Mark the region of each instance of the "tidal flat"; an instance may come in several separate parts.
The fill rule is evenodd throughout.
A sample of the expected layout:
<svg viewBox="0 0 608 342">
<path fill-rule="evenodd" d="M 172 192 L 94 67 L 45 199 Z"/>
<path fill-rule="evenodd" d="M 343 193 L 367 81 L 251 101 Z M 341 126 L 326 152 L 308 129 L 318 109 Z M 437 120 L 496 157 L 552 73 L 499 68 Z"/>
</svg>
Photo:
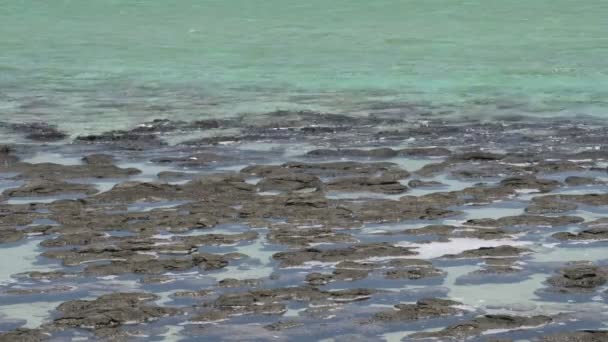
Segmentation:
<svg viewBox="0 0 608 342">
<path fill-rule="evenodd" d="M 257 116 L 187 121 L 160 119 L 140 123 L 127 128 L 88 135 L 72 135 L 51 124 L 0 125 L 2 132 L 17 138 L 0 148 L 0 341 L 124 340 L 215 341 L 418 341 L 608 341 L 608 218 L 608 127 L 598 121 L 565 119 L 483 122 L 472 120 L 409 119 L 388 113 L 355 116 L 307 111 L 276 111 Z"/>
</svg>

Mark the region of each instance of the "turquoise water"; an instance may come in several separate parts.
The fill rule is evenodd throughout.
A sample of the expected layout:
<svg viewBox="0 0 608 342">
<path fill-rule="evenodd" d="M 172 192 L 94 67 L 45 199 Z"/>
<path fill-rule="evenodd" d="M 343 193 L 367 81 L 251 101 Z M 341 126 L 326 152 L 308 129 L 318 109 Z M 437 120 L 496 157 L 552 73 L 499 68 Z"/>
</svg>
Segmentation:
<svg viewBox="0 0 608 342">
<path fill-rule="evenodd" d="M 34 1 L 0 0 L 0 119 L 12 121 L 44 120 L 69 126 L 74 130 L 102 130 L 157 117 L 188 118 L 262 112 L 282 107 L 356 113 L 384 110 L 402 111 L 405 116 L 429 112 L 440 116 L 461 115 L 488 118 L 509 114 L 541 116 L 608 115 L 608 2 L 604 0 L 375 0 L 308 0 L 189 0 L 169 1 L 99 0 L 60 0 Z"/>
</svg>

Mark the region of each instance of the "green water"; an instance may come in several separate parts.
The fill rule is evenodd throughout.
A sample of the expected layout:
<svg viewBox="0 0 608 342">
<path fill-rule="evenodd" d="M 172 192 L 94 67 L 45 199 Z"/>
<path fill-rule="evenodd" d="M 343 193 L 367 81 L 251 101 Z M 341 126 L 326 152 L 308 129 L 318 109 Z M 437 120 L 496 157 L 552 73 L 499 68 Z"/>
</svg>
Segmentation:
<svg viewBox="0 0 608 342">
<path fill-rule="evenodd" d="M 48 120 L 79 130 L 95 130 L 131 124 L 155 117 L 186 118 L 260 112 L 280 108 L 314 109 L 350 113 L 390 110 L 409 115 L 431 113 L 439 116 L 464 115 L 488 118 L 506 114 L 541 116 L 608 115 L 608 1 L 604 0 L 307 0 L 188 0 L 164 1 L 105 0 L 0 0 L 0 119 L 12 121 Z"/>
</svg>

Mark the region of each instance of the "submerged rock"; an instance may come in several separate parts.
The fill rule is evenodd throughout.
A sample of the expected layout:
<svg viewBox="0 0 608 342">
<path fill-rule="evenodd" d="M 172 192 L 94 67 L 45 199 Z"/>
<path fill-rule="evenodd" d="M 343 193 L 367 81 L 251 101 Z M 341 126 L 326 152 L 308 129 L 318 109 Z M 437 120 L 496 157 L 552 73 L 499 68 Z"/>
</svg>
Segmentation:
<svg viewBox="0 0 608 342">
<path fill-rule="evenodd" d="M 464 339 L 468 337 L 477 336 L 487 331 L 498 329 L 503 330 L 510 330 L 532 328 L 551 323 L 553 321 L 551 317 L 541 315 L 528 317 L 503 315 L 485 315 L 463 323 L 452 325 L 442 330 L 435 332 L 421 332 L 410 335 L 409 338 L 443 338 Z"/>
<path fill-rule="evenodd" d="M 24 133 L 26 138 L 31 140 L 43 142 L 50 142 L 62 140 L 68 137 L 67 134 L 59 130 L 56 126 L 43 123 L 36 123 L 25 123 L 11 124 L 10 127 L 13 131 Z"/>
<path fill-rule="evenodd" d="M 304 323 L 295 321 L 281 321 L 274 323 L 264 326 L 265 329 L 272 331 L 280 331 L 299 327 L 304 326 Z"/>
<path fill-rule="evenodd" d="M 390 148 L 378 148 L 374 149 L 367 150 L 357 149 L 339 149 L 337 150 L 321 149 L 309 151 L 307 154 L 308 156 L 319 157 L 330 157 L 337 158 L 344 157 L 367 158 L 371 158 L 386 159 L 396 157 L 399 153 L 399 152 Z"/>
</svg>

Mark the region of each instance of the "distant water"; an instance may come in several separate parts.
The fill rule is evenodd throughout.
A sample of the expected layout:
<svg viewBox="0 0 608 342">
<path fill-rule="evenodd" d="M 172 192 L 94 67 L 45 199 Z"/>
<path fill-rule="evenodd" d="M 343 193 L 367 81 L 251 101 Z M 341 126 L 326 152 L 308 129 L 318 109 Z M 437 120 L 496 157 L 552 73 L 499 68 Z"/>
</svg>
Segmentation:
<svg viewBox="0 0 608 342">
<path fill-rule="evenodd" d="M 122 127 L 153 118 L 191 118 L 261 112 L 277 109 L 307 109 L 351 113 L 391 111 L 405 115 L 470 116 L 490 119 L 506 115 L 551 116 L 608 115 L 608 0 L 306 0 L 188 0 L 170 1 L 116 0 L 56 0 L 34 1 L 1 0 L 0 5 L 0 120 L 17 122 L 43 120 L 59 124 L 76 132 Z"/>
</svg>

